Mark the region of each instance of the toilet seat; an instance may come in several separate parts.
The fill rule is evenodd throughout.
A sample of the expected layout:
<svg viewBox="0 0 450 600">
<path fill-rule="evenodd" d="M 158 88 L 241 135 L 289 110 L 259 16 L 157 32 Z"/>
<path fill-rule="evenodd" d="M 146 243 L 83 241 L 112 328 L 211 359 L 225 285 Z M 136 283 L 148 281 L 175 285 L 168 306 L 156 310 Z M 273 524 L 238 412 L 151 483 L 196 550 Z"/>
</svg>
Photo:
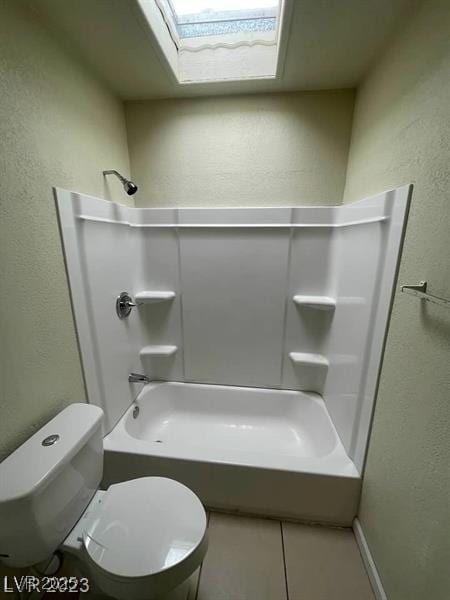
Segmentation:
<svg viewBox="0 0 450 600">
<path fill-rule="evenodd" d="M 201 502 L 194 493 L 181 483 L 162 477 L 145 477 L 113 485 L 103 494 L 90 515 L 82 535 L 83 541 L 82 554 L 92 577 L 103 591 L 117 598 L 142 598 L 144 589 L 149 596 L 162 594 L 175 587 L 190 576 L 199 566 L 206 551 L 206 514 Z"/>
</svg>

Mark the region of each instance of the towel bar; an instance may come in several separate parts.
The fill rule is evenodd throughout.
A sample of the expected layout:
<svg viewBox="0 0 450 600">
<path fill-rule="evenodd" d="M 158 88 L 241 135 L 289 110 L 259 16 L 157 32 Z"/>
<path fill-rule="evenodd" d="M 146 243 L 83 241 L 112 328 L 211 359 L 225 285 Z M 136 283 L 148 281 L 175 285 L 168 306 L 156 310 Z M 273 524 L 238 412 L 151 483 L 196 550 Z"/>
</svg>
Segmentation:
<svg viewBox="0 0 450 600">
<path fill-rule="evenodd" d="M 407 293 L 407 294 L 415 296 L 426 301 L 450 308 L 450 299 L 437 296 L 427 293 L 427 281 L 422 281 L 417 285 L 401 285 L 401 292 Z"/>
</svg>

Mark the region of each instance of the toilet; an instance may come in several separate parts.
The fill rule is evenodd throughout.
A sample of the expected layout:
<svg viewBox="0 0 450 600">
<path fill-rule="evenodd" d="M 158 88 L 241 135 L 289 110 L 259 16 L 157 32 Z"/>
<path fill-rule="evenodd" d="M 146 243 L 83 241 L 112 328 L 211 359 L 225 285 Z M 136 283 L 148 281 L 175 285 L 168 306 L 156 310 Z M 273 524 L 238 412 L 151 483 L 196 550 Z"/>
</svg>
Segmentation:
<svg viewBox="0 0 450 600">
<path fill-rule="evenodd" d="M 27 567 L 48 561 L 57 550 L 73 555 L 78 559 L 91 587 L 105 595 L 122 600 L 150 600 L 175 596 L 201 564 L 207 549 L 207 523 L 205 511 L 198 497 L 183 484 L 163 477 L 145 477 L 115 484 L 104 490 L 98 490 L 103 472 L 102 409 L 91 404 L 71 404 L 37 432 L 0 464 L 0 561 L 9 567 Z"/>
</svg>

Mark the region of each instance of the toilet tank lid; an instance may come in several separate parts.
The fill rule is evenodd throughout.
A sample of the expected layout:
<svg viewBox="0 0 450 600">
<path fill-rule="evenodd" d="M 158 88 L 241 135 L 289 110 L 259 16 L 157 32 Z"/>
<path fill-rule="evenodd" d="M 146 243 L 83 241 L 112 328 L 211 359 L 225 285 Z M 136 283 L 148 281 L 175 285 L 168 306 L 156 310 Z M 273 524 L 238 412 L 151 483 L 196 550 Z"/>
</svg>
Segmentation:
<svg viewBox="0 0 450 600">
<path fill-rule="evenodd" d="M 0 463 L 0 503 L 6 502 L 30 495 L 36 492 L 50 481 L 57 475 L 102 424 L 103 412 L 100 408 L 94 405 L 83 403 L 76 403 L 68 406 L 45 425 Z"/>
</svg>

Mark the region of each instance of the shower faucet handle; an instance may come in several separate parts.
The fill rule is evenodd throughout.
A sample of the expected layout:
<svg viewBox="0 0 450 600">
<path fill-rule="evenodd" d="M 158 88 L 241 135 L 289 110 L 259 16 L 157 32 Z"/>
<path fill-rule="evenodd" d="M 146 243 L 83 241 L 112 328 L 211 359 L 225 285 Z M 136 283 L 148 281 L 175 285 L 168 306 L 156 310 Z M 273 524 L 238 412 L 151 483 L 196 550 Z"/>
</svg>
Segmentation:
<svg viewBox="0 0 450 600">
<path fill-rule="evenodd" d="M 131 312 L 132 308 L 136 306 L 136 304 L 128 292 L 121 292 L 119 296 L 116 299 L 116 312 L 117 316 L 121 319 L 128 317 Z"/>
</svg>

